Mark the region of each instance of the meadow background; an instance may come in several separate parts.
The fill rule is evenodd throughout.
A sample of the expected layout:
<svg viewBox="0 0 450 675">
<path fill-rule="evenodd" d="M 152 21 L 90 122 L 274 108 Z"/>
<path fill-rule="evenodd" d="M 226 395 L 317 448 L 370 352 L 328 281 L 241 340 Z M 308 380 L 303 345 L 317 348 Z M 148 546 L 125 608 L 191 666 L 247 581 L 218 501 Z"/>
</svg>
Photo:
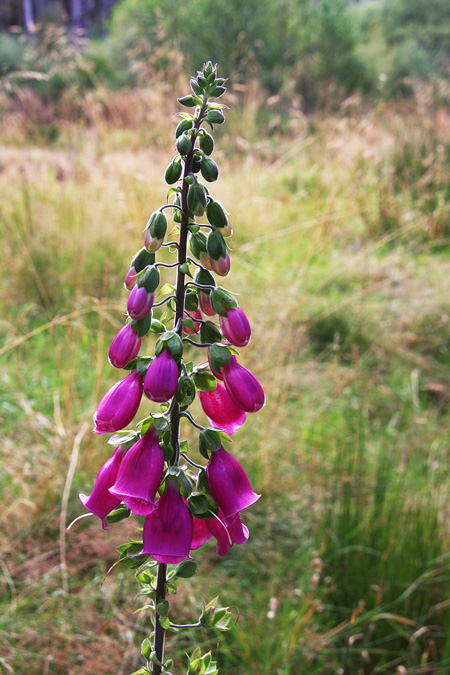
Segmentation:
<svg viewBox="0 0 450 675">
<path fill-rule="evenodd" d="M 191 638 L 217 652 L 223 675 L 440 674 L 450 673 L 449 421 L 450 373 L 450 6 L 446 0 L 401 0 L 362 2 L 291 0 L 187 0 L 123 0 L 112 7 L 104 39 L 93 21 L 89 38 L 65 23 L 61 6 L 55 1 L 29 35 L 4 17 L 0 43 L 0 265 L 0 438 L 0 672 L 10 675 L 94 674 L 127 675 L 139 667 L 139 644 L 151 628 L 137 598 L 133 573 L 119 566 L 100 584 L 117 556 L 114 548 L 136 533 L 136 522 L 123 521 L 103 533 L 97 520 L 80 521 L 68 534 L 65 526 L 83 511 L 77 493 L 90 493 L 97 470 L 109 452 L 105 439 L 91 434 L 93 413 L 101 396 L 118 378 L 107 362 L 108 344 L 122 323 L 126 299 L 123 280 L 133 253 L 142 246 L 142 231 L 151 212 L 165 200 L 164 169 L 172 158 L 178 96 L 188 92 L 188 75 L 208 59 L 219 62 L 219 74 L 229 77 L 227 124 L 215 132 L 220 178 L 213 191 L 230 212 L 234 231 L 231 275 L 225 286 L 242 294 L 241 304 L 252 322 L 253 340 L 242 358 L 266 388 L 267 406 L 236 433 L 234 449 L 262 498 L 246 515 L 251 540 L 219 560 L 212 542 L 195 555 L 200 573 L 181 585 L 171 604 L 179 621 L 195 619 L 200 602 L 219 594 L 223 604 L 239 606 L 239 624 L 228 634 L 205 632 L 170 637 L 167 654 L 178 654 L 174 674 L 181 675 Z M 7 1 L 11 18 L 18 7 Z"/>
</svg>

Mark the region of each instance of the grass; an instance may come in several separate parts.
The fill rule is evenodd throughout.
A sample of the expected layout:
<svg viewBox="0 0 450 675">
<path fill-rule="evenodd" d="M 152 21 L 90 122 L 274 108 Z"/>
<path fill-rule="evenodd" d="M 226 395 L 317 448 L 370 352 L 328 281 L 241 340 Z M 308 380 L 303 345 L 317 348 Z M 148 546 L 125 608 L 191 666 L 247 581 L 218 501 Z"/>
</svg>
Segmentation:
<svg viewBox="0 0 450 675">
<path fill-rule="evenodd" d="M 230 210 L 234 229 L 231 276 L 226 287 L 241 293 L 240 302 L 252 321 L 254 339 L 243 359 L 265 386 L 269 404 L 235 436 L 235 450 L 263 498 L 244 518 L 252 534 L 248 543 L 219 560 L 211 543 L 196 555 L 201 574 L 182 584 L 170 603 L 178 620 L 196 618 L 200 603 L 220 594 L 222 604 L 239 606 L 239 623 L 230 633 L 171 636 L 167 653 L 176 652 L 175 675 L 183 672 L 183 652 L 191 649 L 190 637 L 218 653 L 222 673 L 295 675 L 447 673 L 450 667 L 449 615 L 448 448 L 450 332 L 448 233 L 441 218 L 450 205 L 447 157 L 450 141 L 442 110 L 432 126 L 420 107 L 404 112 L 395 109 L 295 123 L 289 139 L 260 131 L 262 140 L 244 146 L 240 139 L 249 115 L 255 132 L 254 110 L 235 111 L 218 144 L 221 175 L 213 194 Z M 0 416 L 2 427 L 0 493 L 2 498 L 0 576 L 0 671 L 17 675 L 33 672 L 126 675 L 139 666 L 139 643 L 151 630 L 145 612 L 133 614 L 139 605 L 131 571 L 117 568 L 99 585 L 116 556 L 114 548 L 135 533 L 136 522 L 121 522 L 102 535 L 97 522 L 83 521 L 67 534 L 61 525 L 82 513 L 77 492 L 88 492 L 106 451 L 104 440 L 89 433 L 92 415 L 98 400 L 116 378 L 106 359 L 108 344 L 122 321 L 126 298 L 122 283 L 131 255 L 141 246 L 142 230 L 150 213 L 165 199 L 164 169 L 171 157 L 167 116 L 155 102 L 153 128 L 98 117 L 95 126 L 57 125 L 58 137 L 34 136 L 25 123 L 11 124 L 0 157 L 4 189 L 0 198 L 1 264 L 6 273 L 1 281 Z"/>
</svg>

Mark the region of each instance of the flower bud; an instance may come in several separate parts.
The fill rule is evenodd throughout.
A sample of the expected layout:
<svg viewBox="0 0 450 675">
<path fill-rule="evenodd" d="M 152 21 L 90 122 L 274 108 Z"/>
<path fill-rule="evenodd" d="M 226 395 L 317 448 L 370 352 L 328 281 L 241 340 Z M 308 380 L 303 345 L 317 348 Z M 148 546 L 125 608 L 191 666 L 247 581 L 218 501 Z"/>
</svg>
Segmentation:
<svg viewBox="0 0 450 675">
<path fill-rule="evenodd" d="M 213 200 L 209 200 L 206 210 L 208 221 L 212 226 L 217 228 L 223 237 L 229 237 L 232 233 L 232 229 L 227 215 L 223 207 L 220 202 Z"/>
<path fill-rule="evenodd" d="M 114 385 L 107 393 L 100 402 L 94 415 L 95 433 L 100 434 L 118 431 L 122 429 L 132 421 L 136 414 L 140 404 L 143 390 L 142 377 L 135 370 L 126 377 Z"/>
<path fill-rule="evenodd" d="M 206 119 L 207 122 L 212 125 L 213 124 L 222 124 L 225 122 L 225 118 L 223 114 L 220 110 L 214 109 L 210 109 L 207 114 Z"/>
<path fill-rule="evenodd" d="M 199 183 L 200 184 L 194 184 L 189 186 L 188 197 L 187 196 L 189 210 L 196 216 L 201 216 L 205 213 L 207 199 L 206 198 L 206 193 L 205 189 L 203 185 Z"/>
<path fill-rule="evenodd" d="M 218 167 L 215 161 L 207 157 L 203 157 L 201 164 L 201 172 L 204 179 L 209 182 L 213 182 L 217 180 L 219 173 Z"/>
<path fill-rule="evenodd" d="M 201 150 L 203 151 L 205 155 L 211 155 L 214 149 L 214 140 L 212 136 L 204 130 L 202 130 L 203 132 L 200 137 L 199 142 Z"/>
<path fill-rule="evenodd" d="M 264 406 L 265 402 L 265 397 L 264 392 L 257 378 L 248 370 L 238 363 L 235 356 L 232 356 L 229 363 L 225 363 L 221 369 L 225 386 L 230 398 L 237 407 L 246 412 L 256 412 Z"/>
<path fill-rule="evenodd" d="M 153 213 L 148 222 L 144 242 L 145 247 L 148 251 L 153 252 L 159 250 L 164 240 L 167 229 L 167 219 L 165 215 L 162 211 L 158 211 Z"/>
<path fill-rule="evenodd" d="M 219 316 L 220 326 L 224 336 L 230 343 L 238 347 L 245 347 L 249 342 L 251 338 L 251 329 L 250 324 L 245 314 L 241 308 L 237 307 L 238 308 L 227 308 L 227 317 Z"/>
<path fill-rule="evenodd" d="M 190 130 L 192 128 L 193 124 L 193 120 L 191 119 L 182 119 L 179 123 L 176 128 L 175 134 L 176 138 L 177 138 L 186 131 Z"/>
<path fill-rule="evenodd" d="M 230 257 L 227 250 L 225 257 L 221 257 L 217 260 L 210 259 L 211 261 L 211 270 L 220 276 L 226 276 L 229 274 L 231 262 Z"/>
<path fill-rule="evenodd" d="M 112 340 L 109 351 L 109 361 L 112 366 L 116 368 L 123 368 L 133 359 L 138 355 L 141 345 L 142 340 L 132 328 L 130 324 L 127 324 L 121 328 Z"/>
<path fill-rule="evenodd" d="M 150 311 L 154 301 L 154 293 L 148 293 L 144 287 L 138 287 L 137 285 L 131 290 L 127 304 L 127 310 L 130 317 L 135 320 L 144 318 Z"/>
<path fill-rule="evenodd" d="M 202 313 L 208 316 L 214 316 L 216 313 L 211 305 L 210 296 L 209 292 L 199 291 L 198 293 L 198 297 L 200 309 Z"/>
<path fill-rule="evenodd" d="M 137 274 L 135 269 L 132 265 L 128 271 L 125 278 L 124 284 L 125 288 L 131 291 L 134 286 L 135 286 L 137 278 L 136 275 Z"/>
<path fill-rule="evenodd" d="M 186 156 L 191 151 L 192 147 L 192 141 L 190 137 L 185 133 L 177 139 L 176 146 L 178 151 L 180 155 Z"/>
<path fill-rule="evenodd" d="M 137 252 L 133 258 L 130 266 L 135 268 L 137 274 L 143 270 L 150 265 L 154 265 L 156 258 L 154 253 L 147 251 L 144 247 Z"/>
<path fill-rule="evenodd" d="M 177 388 L 179 372 L 178 366 L 174 358 L 168 348 L 164 348 L 153 360 L 150 365 L 145 376 L 144 383 L 144 394 L 152 401 L 161 403 L 169 401 L 175 394 Z"/>
<path fill-rule="evenodd" d="M 166 183 L 170 184 L 174 184 L 180 179 L 182 172 L 182 162 L 181 158 L 177 155 L 168 166 L 165 172 L 165 179 Z"/>
</svg>

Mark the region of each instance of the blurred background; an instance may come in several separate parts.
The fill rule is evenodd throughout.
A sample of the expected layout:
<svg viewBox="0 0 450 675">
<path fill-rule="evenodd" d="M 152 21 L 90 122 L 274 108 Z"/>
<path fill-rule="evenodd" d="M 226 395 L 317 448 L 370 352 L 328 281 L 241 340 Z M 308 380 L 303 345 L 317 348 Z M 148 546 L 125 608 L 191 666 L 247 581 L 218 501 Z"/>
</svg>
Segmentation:
<svg viewBox="0 0 450 675">
<path fill-rule="evenodd" d="M 231 275 L 224 285 L 241 294 L 239 302 L 251 320 L 254 338 L 241 359 L 263 383 L 268 405 L 235 434 L 233 450 L 263 498 L 243 517 L 251 532 L 249 543 L 218 559 L 212 542 L 195 554 L 200 573 L 180 586 L 170 605 L 178 622 L 196 620 L 201 603 L 219 594 L 222 604 L 240 607 L 238 627 L 226 634 L 171 635 L 166 653 L 176 656 L 175 675 L 185 672 L 185 653 L 195 641 L 217 653 L 222 675 L 441 674 L 450 673 L 449 559 L 450 241 L 450 5 L 449 0 L 226 0 L 2 0 L 0 11 L 0 265 L 0 423 L 0 599 L 0 672 L 8 674 L 128 674 L 140 667 L 139 644 L 152 628 L 138 598 L 133 572 L 119 566 L 100 584 L 118 555 L 114 548 L 136 534 L 137 519 L 124 520 L 103 533 L 97 520 L 82 520 L 68 533 L 65 526 L 84 511 L 76 495 L 90 492 L 98 469 L 110 452 L 104 438 L 92 436 L 92 416 L 99 399 L 118 378 L 106 359 L 110 341 L 123 322 L 127 296 L 122 283 L 132 255 L 144 244 L 142 231 L 151 212 L 165 201 L 164 169 L 173 157 L 178 96 L 188 93 L 189 78 L 207 59 L 219 63 L 219 75 L 229 77 L 227 124 L 215 130 L 220 177 L 212 192 L 228 208 L 234 229 Z M 195 439 L 187 425 L 182 436 Z"/>
</svg>

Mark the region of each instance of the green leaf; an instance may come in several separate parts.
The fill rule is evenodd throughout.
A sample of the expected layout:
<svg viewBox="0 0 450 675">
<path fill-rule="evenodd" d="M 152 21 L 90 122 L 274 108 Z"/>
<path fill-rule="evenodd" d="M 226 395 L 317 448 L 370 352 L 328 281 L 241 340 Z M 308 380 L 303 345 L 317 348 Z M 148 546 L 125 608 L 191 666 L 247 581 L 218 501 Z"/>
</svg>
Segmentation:
<svg viewBox="0 0 450 675">
<path fill-rule="evenodd" d="M 178 98 L 178 102 L 182 105 L 186 107 L 194 107 L 198 104 L 195 99 L 194 96 L 190 95 L 185 95 L 185 96 Z"/>
<path fill-rule="evenodd" d="M 142 357 L 137 359 L 136 368 L 136 370 L 140 375 L 145 376 L 146 373 L 150 364 L 153 359 L 153 357 Z"/>
<path fill-rule="evenodd" d="M 152 318 L 152 311 L 150 311 L 145 317 L 139 320 L 132 320 L 130 323 L 132 330 L 137 332 L 138 337 L 143 337 L 148 333 L 151 328 Z"/>
<path fill-rule="evenodd" d="M 152 648 L 150 641 L 147 637 L 142 641 L 141 646 L 141 653 L 144 658 L 148 660 L 149 659 L 151 654 Z"/>
<path fill-rule="evenodd" d="M 175 292 L 176 291 L 175 286 L 169 283 L 165 283 L 167 284 L 164 284 L 160 290 L 159 289 L 158 296 L 159 296 L 167 294 L 171 294 Z"/>
<path fill-rule="evenodd" d="M 166 431 L 170 428 L 170 424 L 167 418 L 164 414 L 152 414 L 151 416 L 153 421 L 153 425 L 156 431 L 159 433 Z"/>
<path fill-rule="evenodd" d="M 194 291 L 190 291 L 186 293 L 185 300 L 185 309 L 192 312 L 196 311 L 198 308 L 198 300 L 197 293 Z"/>
<path fill-rule="evenodd" d="M 223 338 L 222 339 L 222 334 L 218 327 L 213 323 L 208 321 L 200 325 L 200 339 L 203 344 L 210 343 L 221 342 Z"/>
<path fill-rule="evenodd" d="M 127 443 L 136 441 L 138 437 L 138 433 L 132 430 L 123 430 L 117 432 L 112 436 L 108 439 L 108 444 L 115 446 L 120 445 Z"/>
<path fill-rule="evenodd" d="M 228 348 L 221 344 L 215 343 L 209 349 L 209 358 L 212 370 L 217 373 L 220 373 L 221 368 L 226 364 L 230 362 L 232 354 Z"/>
<path fill-rule="evenodd" d="M 218 450 L 221 446 L 221 437 L 219 431 L 212 428 L 206 428 L 199 432 L 199 446 L 202 442 L 208 451 L 214 451 Z"/>
<path fill-rule="evenodd" d="M 160 617 L 167 617 L 169 613 L 170 605 L 168 601 L 166 600 L 160 600 L 156 606 L 156 610 Z"/>
<path fill-rule="evenodd" d="M 212 373 L 206 372 L 198 372 L 194 374 L 193 379 L 196 386 L 200 391 L 213 391 L 217 388 L 217 383 L 216 379 Z"/>
<path fill-rule="evenodd" d="M 157 334 L 165 332 L 167 330 L 164 324 L 160 321 L 156 319 L 153 319 L 151 324 L 150 331 Z"/>
<path fill-rule="evenodd" d="M 180 452 L 187 453 L 189 452 L 189 447 L 188 442 L 187 440 L 183 440 L 179 442 Z"/>
<path fill-rule="evenodd" d="M 227 310 L 230 308 L 236 308 L 238 304 L 235 298 L 222 287 L 218 287 L 211 291 L 210 296 L 211 305 L 215 312 L 221 316 L 226 317 L 227 315 Z"/>
<path fill-rule="evenodd" d="M 160 615 L 159 620 L 159 622 L 161 626 L 164 630 L 166 630 L 170 628 L 170 621 L 168 617 L 161 617 Z"/>
<path fill-rule="evenodd" d="M 194 278 L 193 277 L 190 271 L 190 267 L 189 263 L 182 263 L 184 264 L 180 265 L 179 270 L 184 274 L 190 277 L 190 278 Z"/>
<path fill-rule="evenodd" d="M 197 564 L 192 560 L 185 560 L 180 563 L 176 566 L 174 578 L 191 578 L 196 572 L 197 568 Z"/>
<path fill-rule="evenodd" d="M 118 507 L 108 514 L 107 519 L 107 525 L 119 522 L 127 518 L 131 515 L 131 510 L 123 504 L 120 504 Z"/>
</svg>

